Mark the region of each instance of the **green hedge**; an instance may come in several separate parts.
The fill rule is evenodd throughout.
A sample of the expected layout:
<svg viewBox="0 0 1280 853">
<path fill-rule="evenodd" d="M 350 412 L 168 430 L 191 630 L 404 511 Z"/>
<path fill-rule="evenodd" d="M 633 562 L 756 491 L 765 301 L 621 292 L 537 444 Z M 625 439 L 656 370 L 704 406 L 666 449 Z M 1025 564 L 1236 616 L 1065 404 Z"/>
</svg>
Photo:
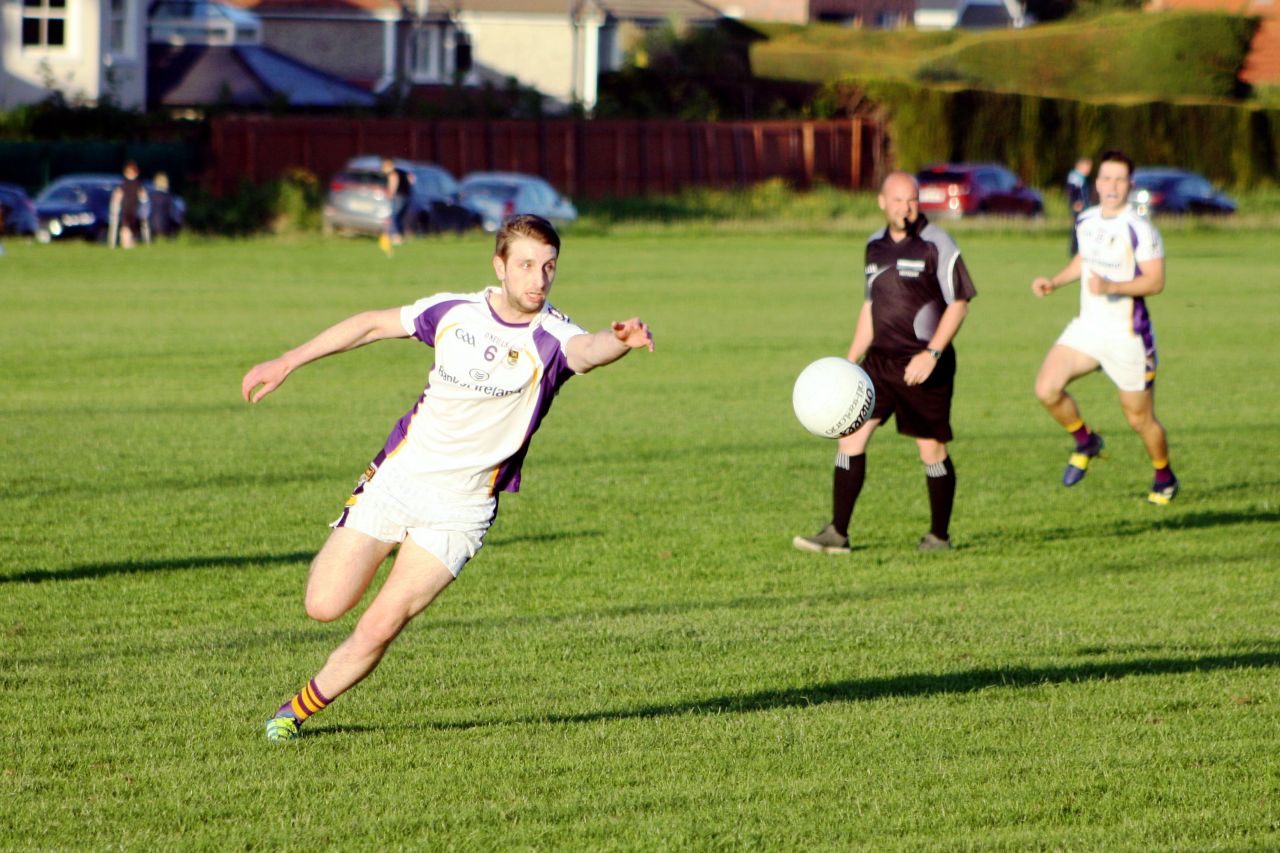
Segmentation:
<svg viewBox="0 0 1280 853">
<path fill-rule="evenodd" d="M 1017 31 L 985 34 L 980 40 L 965 39 L 918 66 L 915 75 L 918 81 L 938 83 L 954 82 L 977 87 L 1083 99 L 1105 99 L 1127 94 L 1149 99 L 1236 98 L 1248 93 L 1238 77 L 1259 22 L 1258 18 L 1216 13 L 1190 13 L 1116 14 Z"/>
<path fill-rule="evenodd" d="M 910 171 L 937 161 L 994 161 L 1006 164 L 1031 185 L 1044 187 L 1059 184 L 1078 156 L 1116 147 L 1127 151 L 1139 165 L 1173 165 L 1201 172 L 1213 180 L 1237 188 L 1280 184 L 1280 110 L 1233 104 L 1177 104 L 1169 103 L 1105 104 L 968 89 L 954 91 L 905 83 L 844 81 L 831 86 L 823 95 L 831 104 L 869 97 L 888 119 L 895 164 Z"/>
</svg>

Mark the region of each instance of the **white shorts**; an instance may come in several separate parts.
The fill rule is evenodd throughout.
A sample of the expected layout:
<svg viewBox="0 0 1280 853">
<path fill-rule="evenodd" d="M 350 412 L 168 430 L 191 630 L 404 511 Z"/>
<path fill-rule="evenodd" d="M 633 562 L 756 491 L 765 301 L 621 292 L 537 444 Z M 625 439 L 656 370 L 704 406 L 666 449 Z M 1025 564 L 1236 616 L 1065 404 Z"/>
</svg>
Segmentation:
<svg viewBox="0 0 1280 853">
<path fill-rule="evenodd" d="M 439 559 L 455 578 L 482 546 L 485 535 L 496 515 L 497 501 L 493 496 L 455 494 L 437 490 L 417 489 L 412 506 L 387 490 L 377 488 L 377 478 L 367 481 L 362 478 L 340 516 L 330 526 L 356 530 L 384 542 L 395 543 L 403 542 L 407 534 L 418 545 Z"/>
<path fill-rule="evenodd" d="M 1117 333 L 1098 329 L 1095 325 L 1084 322 L 1078 317 L 1071 321 L 1056 342 L 1087 355 L 1097 361 L 1105 373 L 1121 391 L 1142 391 L 1151 387 L 1154 382 L 1158 362 L 1153 337 L 1148 339 L 1130 332 Z"/>
</svg>

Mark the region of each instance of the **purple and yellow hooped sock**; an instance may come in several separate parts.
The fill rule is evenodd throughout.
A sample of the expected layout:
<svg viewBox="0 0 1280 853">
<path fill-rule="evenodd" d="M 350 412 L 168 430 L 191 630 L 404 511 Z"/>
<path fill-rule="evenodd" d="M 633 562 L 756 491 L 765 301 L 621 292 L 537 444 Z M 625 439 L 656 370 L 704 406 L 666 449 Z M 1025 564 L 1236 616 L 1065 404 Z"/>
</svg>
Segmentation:
<svg viewBox="0 0 1280 853">
<path fill-rule="evenodd" d="M 304 688 L 289 701 L 281 705 L 276 716 L 292 716 L 299 725 L 311 716 L 328 706 L 331 700 L 325 697 L 318 688 L 313 678 Z"/>
</svg>

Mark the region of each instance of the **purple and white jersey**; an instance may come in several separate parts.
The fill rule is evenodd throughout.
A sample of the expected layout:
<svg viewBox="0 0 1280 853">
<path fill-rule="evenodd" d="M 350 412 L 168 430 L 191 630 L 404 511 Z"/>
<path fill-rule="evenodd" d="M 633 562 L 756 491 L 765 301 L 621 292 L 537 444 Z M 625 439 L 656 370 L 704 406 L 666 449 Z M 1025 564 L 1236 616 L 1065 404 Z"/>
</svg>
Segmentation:
<svg viewBox="0 0 1280 853">
<path fill-rule="evenodd" d="M 558 390 L 573 374 L 564 349 L 568 339 L 587 333 L 547 303 L 529 324 L 514 325 L 501 320 L 491 308 L 487 298 L 496 288 L 470 294 L 440 293 L 401 308 L 401 321 L 407 333 L 436 351 L 427 386 L 413 409 L 400 419 L 388 438 L 375 483 L 406 501 L 424 493 L 485 494 L 519 490 L 520 470 L 532 436 L 547 413 Z"/>
<path fill-rule="evenodd" d="M 1126 205 L 1115 217 L 1103 217 L 1100 206 L 1089 208 L 1080 215 L 1077 226 L 1078 245 L 1082 260 L 1080 318 L 1101 331 L 1145 337 L 1150 336 L 1150 320 L 1143 298 L 1120 295 L 1098 295 L 1091 292 L 1087 285 L 1090 275 L 1095 274 L 1111 282 L 1129 282 L 1138 276 L 1140 262 L 1163 258 L 1162 240 L 1157 230 L 1149 220 L 1136 213 L 1131 206 Z"/>
</svg>

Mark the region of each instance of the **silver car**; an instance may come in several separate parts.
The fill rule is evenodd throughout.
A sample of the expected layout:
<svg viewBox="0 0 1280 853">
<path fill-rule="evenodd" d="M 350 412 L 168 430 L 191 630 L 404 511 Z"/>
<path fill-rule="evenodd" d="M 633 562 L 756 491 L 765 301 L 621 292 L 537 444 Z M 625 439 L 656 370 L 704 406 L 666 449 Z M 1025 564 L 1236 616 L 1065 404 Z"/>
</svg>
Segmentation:
<svg viewBox="0 0 1280 853">
<path fill-rule="evenodd" d="M 364 156 L 353 159 L 331 180 L 323 209 L 323 228 L 326 233 L 338 232 L 377 235 L 385 231 L 392 212 L 392 200 L 386 192 L 387 178 L 381 170 L 382 157 Z M 412 235 L 444 231 L 463 231 L 479 225 L 481 216 L 458 201 L 458 183 L 446 169 L 432 164 L 395 159 L 394 166 L 412 176 L 411 190 L 403 218 L 404 230 Z"/>
<path fill-rule="evenodd" d="M 508 216 L 525 213 L 539 215 L 557 225 L 562 225 L 576 220 L 578 214 L 576 208 L 570 200 L 556 191 L 546 180 L 534 175 L 506 172 L 472 172 L 461 181 L 459 194 L 462 203 L 481 215 L 481 224 L 484 230 L 494 233 Z"/>
</svg>

